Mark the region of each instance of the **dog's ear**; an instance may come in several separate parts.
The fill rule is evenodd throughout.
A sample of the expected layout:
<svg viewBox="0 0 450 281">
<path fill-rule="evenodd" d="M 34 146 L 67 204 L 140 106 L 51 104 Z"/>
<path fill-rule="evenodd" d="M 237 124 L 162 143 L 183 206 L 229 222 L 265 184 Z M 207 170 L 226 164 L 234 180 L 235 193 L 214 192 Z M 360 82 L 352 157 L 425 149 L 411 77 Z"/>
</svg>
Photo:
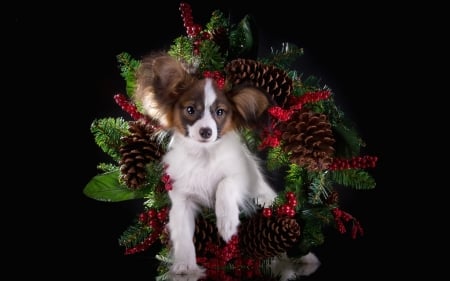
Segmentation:
<svg viewBox="0 0 450 281">
<path fill-rule="evenodd" d="M 246 126 L 253 126 L 256 124 L 258 124 L 263 114 L 269 106 L 269 102 L 267 97 L 265 93 L 253 87 L 243 87 L 239 89 L 236 89 L 230 94 L 232 102 L 239 116 L 238 116 L 242 124 Z"/>
<path fill-rule="evenodd" d="M 180 96 L 193 82 L 193 77 L 186 70 L 181 62 L 166 53 L 163 52 L 159 53 L 154 53 L 142 59 L 139 67 L 136 73 L 136 90 L 134 95 L 135 101 L 141 104 L 146 113 L 151 117 L 159 120 L 163 125 L 170 123 L 167 114 L 172 108 Z"/>
</svg>

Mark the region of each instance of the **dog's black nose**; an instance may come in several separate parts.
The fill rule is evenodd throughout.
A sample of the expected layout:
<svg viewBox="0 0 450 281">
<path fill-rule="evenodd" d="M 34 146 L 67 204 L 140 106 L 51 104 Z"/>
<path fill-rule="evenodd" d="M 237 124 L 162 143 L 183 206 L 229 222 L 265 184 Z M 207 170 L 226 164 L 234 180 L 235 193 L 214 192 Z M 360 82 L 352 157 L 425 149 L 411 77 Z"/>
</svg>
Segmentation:
<svg viewBox="0 0 450 281">
<path fill-rule="evenodd" d="M 212 129 L 207 127 L 203 127 L 205 128 L 200 128 L 200 131 L 199 132 L 202 138 L 207 139 L 209 139 L 212 135 Z"/>
</svg>

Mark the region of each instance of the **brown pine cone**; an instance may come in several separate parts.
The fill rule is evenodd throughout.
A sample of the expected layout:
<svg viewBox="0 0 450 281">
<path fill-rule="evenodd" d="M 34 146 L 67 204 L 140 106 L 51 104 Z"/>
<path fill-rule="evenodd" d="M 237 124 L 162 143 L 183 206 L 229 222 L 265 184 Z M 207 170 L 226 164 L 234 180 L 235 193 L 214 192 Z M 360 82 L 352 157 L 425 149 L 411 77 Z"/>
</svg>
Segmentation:
<svg viewBox="0 0 450 281">
<path fill-rule="evenodd" d="M 224 240 L 219 236 L 217 228 L 215 222 L 207 219 L 202 216 L 198 216 L 196 220 L 195 230 L 193 239 L 197 255 L 199 256 L 203 256 L 207 253 L 207 249 L 209 242 L 220 247 L 226 244 Z"/>
<path fill-rule="evenodd" d="M 310 170 L 314 171 L 327 169 L 333 160 L 333 155 L 335 151 L 333 147 L 335 140 L 331 129 L 331 125 L 328 121 L 326 115 L 320 113 L 316 113 L 312 111 L 296 111 L 292 116 L 290 120 L 279 125 L 279 129 L 283 132 L 281 137 L 283 142 L 283 147 L 286 152 L 290 153 L 290 157 L 292 162 L 305 167 Z"/>
<path fill-rule="evenodd" d="M 159 160 L 162 155 L 162 150 L 159 144 L 154 139 L 155 125 L 144 120 L 129 121 L 129 135 L 122 137 L 123 144 L 120 149 L 121 158 L 119 162 L 120 166 L 121 178 L 129 188 L 136 189 L 140 188 L 145 184 L 147 175 L 146 166 L 151 160 Z"/>
<path fill-rule="evenodd" d="M 228 63 L 225 69 L 226 76 L 229 83 L 234 86 L 234 85 L 249 84 L 266 92 L 271 101 L 280 107 L 284 107 L 293 89 L 293 83 L 291 78 L 287 74 L 287 72 L 272 65 L 265 65 L 257 61 L 249 59 L 235 59 Z"/>
<path fill-rule="evenodd" d="M 290 249 L 300 238 L 300 227 L 295 218 L 289 217 L 265 217 L 261 214 L 258 214 L 245 223 L 241 225 L 239 232 L 240 238 L 240 248 L 243 255 L 251 258 L 264 259 L 276 256 Z"/>
</svg>

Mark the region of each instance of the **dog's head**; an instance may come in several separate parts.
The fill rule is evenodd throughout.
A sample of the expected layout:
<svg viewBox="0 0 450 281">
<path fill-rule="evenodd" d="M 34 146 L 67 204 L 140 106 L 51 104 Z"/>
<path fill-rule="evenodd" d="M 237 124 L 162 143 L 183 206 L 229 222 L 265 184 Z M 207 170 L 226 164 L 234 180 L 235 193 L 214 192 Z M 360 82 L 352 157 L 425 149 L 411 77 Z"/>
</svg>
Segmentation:
<svg viewBox="0 0 450 281">
<path fill-rule="evenodd" d="M 158 53 L 144 58 L 137 72 L 137 86 L 135 96 L 137 102 L 141 104 L 146 113 L 151 117 L 158 120 L 163 127 L 168 130 L 176 130 L 185 136 L 200 142 L 214 142 L 229 131 L 257 123 L 258 119 L 269 106 L 269 102 L 265 94 L 256 88 L 248 86 L 235 87 L 224 91 L 220 89 L 214 80 L 210 78 L 200 79 L 188 72 L 182 63 L 165 53 Z"/>
</svg>

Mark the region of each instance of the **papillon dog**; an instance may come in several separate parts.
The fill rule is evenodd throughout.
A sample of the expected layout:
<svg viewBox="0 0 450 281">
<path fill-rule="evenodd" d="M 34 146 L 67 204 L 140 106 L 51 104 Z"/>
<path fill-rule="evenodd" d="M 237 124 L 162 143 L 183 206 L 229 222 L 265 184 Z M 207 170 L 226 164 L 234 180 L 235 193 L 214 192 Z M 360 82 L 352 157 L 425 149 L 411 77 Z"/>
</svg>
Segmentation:
<svg viewBox="0 0 450 281">
<path fill-rule="evenodd" d="M 173 274 L 194 274 L 203 270 L 196 262 L 196 253 L 193 239 L 196 217 L 203 207 L 214 210 L 218 232 L 226 243 L 237 233 L 240 222 L 240 212 L 251 212 L 251 206 L 270 206 L 276 196 L 276 192 L 269 184 L 261 168 L 259 159 L 247 147 L 240 134 L 241 129 L 257 123 L 270 104 L 266 94 L 251 86 L 221 88 L 214 79 L 196 76 L 186 64 L 164 52 L 159 52 L 143 58 L 137 72 L 137 83 L 135 95 L 136 102 L 141 105 L 146 115 L 158 120 L 164 131 L 171 135 L 167 150 L 162 159 L 171 180 L 172 189 L 168 191 L 171 204 L 169 214 L 168 228 L 170 237 L 172 265 L 170 269 Z"/>
</svg>

